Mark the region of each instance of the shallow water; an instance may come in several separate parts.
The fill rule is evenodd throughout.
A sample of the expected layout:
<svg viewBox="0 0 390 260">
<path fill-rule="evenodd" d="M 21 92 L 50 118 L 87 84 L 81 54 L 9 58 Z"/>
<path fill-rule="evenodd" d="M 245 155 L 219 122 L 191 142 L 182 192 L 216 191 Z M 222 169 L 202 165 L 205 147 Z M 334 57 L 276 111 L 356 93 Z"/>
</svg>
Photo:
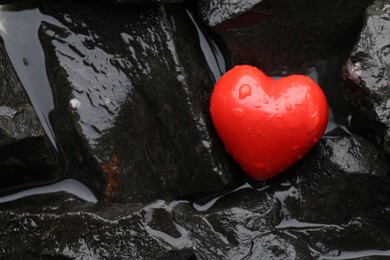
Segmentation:
<svg viewBox="0 0 390 260">
<path fill-rule="evenodd" d="M 54 103 L 52 90 L 47 77 L 44 53 L 38 37 L 38 30 L 42 22 L 46 21 L 56 25 L 61 26 L 59 22 L 52 17 L 42 14 L 37 8 L 29 9 L 20 9 L 20 4 L 13 4 L 11 5 L 0 6 L 0 36 L 3 38 L 5 47 L 14 68 L 40 120 L 48 138 L 54 147 L 58 150 L 55 135 L 49 120 L 49 113 L 54 110 Z"/>
</svg>

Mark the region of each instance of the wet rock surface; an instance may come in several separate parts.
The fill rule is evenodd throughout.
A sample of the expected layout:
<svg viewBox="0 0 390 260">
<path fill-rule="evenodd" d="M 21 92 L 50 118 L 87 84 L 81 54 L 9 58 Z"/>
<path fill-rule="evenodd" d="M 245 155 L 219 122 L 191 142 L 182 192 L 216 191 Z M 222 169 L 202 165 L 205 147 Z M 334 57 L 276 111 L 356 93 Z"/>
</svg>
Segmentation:
<svg viewBox="0 0 390 260">
<path fill-rule="evenodd" d="M 56 158 L 50 143 L 46 137 L 44 131 L 34 110 L 14 70 L 1 40 L 0 43 L 0 148 L 0 179 L 1 177 L 0 192 L 4 193 L 16 188 L 21 188 L 59 180 L 63 176 L 55 171 L 56 163 Z M 38 154 L 34 151 L 40 151 Z M 28 170 L 29 174 L 25 174 Z"/>
<path fill-rule="evenodd" d="M 388 43 L 390 39 L 390 23 L 388 19 L 390 11 L 389 7 L 390 1 L 376 1 L 367 9 L 366 16 L 366 22 L 361 32 L 360 39 L 356 44 L 347 62 L 344 67 L 344 76 L 346 80 L 344 85 L 345 97 L 352 108 L 353 121 L 358 128 L 367 136 L 381 145 L 390 155 L 390 78 L 389 69 L 390 59 Z"/>
<path fill-rule="evenodd" d="M 388 221 L 390 204 L 388 187 L 390 166 L 381 150 L 366 140 L 358 136 L 333 137 L 323 138 L 312 152 L 287 172 L 273 180 L 262 183 L 247 183 L 234 191 L 213 199 L 206 205 L 200 205 L 196 202 L 184 201 L 169 202 L 161 200 L 146 205 L 138 204 L 112 204 L 106 205 L 87 203 L 65 193 L 35 196 L 0 205 L 1 257 L 52 257 L 75 258 L 92 257 L 96 259 L 216 259 L 315 259 L 322 257 L 326 259 L 344 259 L 353 256 L 356 260 L 368 255 L 379 255 L 389 248 L 388 236 L 390 232 Z"/>
<path fill-rule="evenodd" d="M 57 23 L 43 22 L 39 34 L 45 53 L 49 80 L 54 92 L 56 108 L 50 115 L 60 143 L 72 162 L 88 166 L 86 177 L 78 175 L 74 177 L 86 184 L 98 194 L 103 193 L 101 200 L 115 202 L 150 201 L 156 199 L 170 199 L 193 194 L 218 191 L 234 183 L 240 176 L 230 171 L 222 146 L 215 136 L 209 116 L 208 101 L 213 85 L 210 71 L 201 51 L 196 30 L 183 6 L 144 5 L 131 7 L 96 4 L 91 7 L 87 4 L 71 1 L 56 3 L 42 2 L 41 12 L 56 19 Z M 107 17 L 102 21 L 101 16 Z"/>
<path fill-rule="evenodd" d="M 31 196 L 0 204 L 0 259 L 11 259 L 329 259 L 381 259 L 380 256 L 389 257 L 390 215 L 390 164 L 382 148 L 342 126 L 326 134 L 306 157 L 282 174 L 268 182 L 241 181 L 242 172 L 233 166 L 215 135 L 208 116 L 208 99 L 216 73 L 211 71 L 201 50 L 195 28 L 183 6 L 147 4 L 143 6 L 99 4 L 91 5 L 86 2 L 64 1 L 40 1 L 38 10 L 35 2 L 29 7 L 38 18 L 38 32 L 45 56 L 48 78 L 53 89 L 55 109 L 49 112 L 58 143 L 70 164 L 67 174 L 89 186 L 100 199 L 99 203 L 88 203 L 68 193 L 55 193 Z M 305 71 L 314 66 L 336 113 L 345 113 L 343 104 L 338 106 L 341 61 L 352 46 L 364 2 L 310 3 L 306 1 L 263 1 L 258 4 L 253 1 L 230 1 L 226 9 L 241 8 L 234 17 L 228 12 L 212 29 L 227 35 L 243 34 L 249 41 L 254 31 L 283 32 L 284 37 L 260 38 L 275 48 L 274 53 L 258 48 L 252 50 L 271 65 L 263 69 L 278 74 L 287 74 L 293 71 Z M 18 81 L 7 60 L 0 68 L 0 72 L 11 76 L 1 79 L 3 85 Z M 9 134 L 1 140 L 7 149 L 0 149 L 0 158 L 6 158 L 15 139 Z M 0 122 L 7 120 L 17 107 L 0 106 Z M 206 13 L 223 3 L 216 1 L 199 1 Z M 43 148 L 25 145 L 25 151 L 38 157 Z M 376 3 L 369 13 L 382 14 L 386 5 Z M 31 132 L 43 139 L 43 130 L 33 122 Z M 288 60 L 283 44 L 299 52 Z M 282 58 L 273 60 L 278 44 Z M 0 52 L 0 62 L 6 56 L 4 47 Z M 233 62 L 238 62 L 233 51 Z M 306 22 L 312 17 L 313 25 Z M 354 110 L 354 117 L 360 114 Z"/>
<path fill-rule="evenodd" d="M 267 73 L 272 74 L 283 72 L 290 73 L 301 72 L 315 65 L 322 60 L 326 61 L 333 58 L 346 59 L 345 49 L 349 50 L 356 40 L 356 36 L 361 28 L 363 21 L 362 17 L 366 8 L 372 0 L 367 0 L 358 2 L 349 0 L 324 2 L 320 1 L 293 0 L 285 1 L 266 1 L 229 1 L 236 6 L 235 11 L 237 15 L 227 16 L 222 12 L 213 19 L 219 22 L 212 21 L 209 14 L 216 10 L 226 8 L 230 5 L 219 1 L 211 1 L 209 5 L 199 2 L 198 8 L 202 18 L 215 31 L 221 35 L 231 53 L 234 64 L 251 64 L 260 68 Z"/>
<path fill-rule="evenodd" d="M 246 0 L 238 1 L 232 0 L 234 1 L 212 0 L 198 0 L 197 3 L 200 15 L 205 23 L 209 26 L 214 26 L 234 17 L 248 10 L 257 4 L 261 2 L 261 0 Z"/>
<path fill-rule="evenodd" d="M 233 64 L 251 64 L 263 70 L 266 74 L 275 75 L 286 75 L 296 73 L 305 74 L 314 66 L 319 72 L 318 84 L 324 89 L 329 103 L 335 115 L 335 120 L 340 124 L 344 121 L 349 112 L 346 104 L 342 97 L 343 93 L 339 87 L 342 82 L 340 70 L 348 57 L 363 23 L 363 15 L 366 8 L 372 0 L 366 0 L 357 2 L 349 0 L 338 1 L 276 0 L 266 0 L 262 1 L 229 1 L 230 4 L 226 4 L 222 1 L 210 1 L 208 5 L 202 1 L 198 1 L 198 10 L 203 21 L 210 26 L 212 30 L 221 36 L 230 53 Z M 233 10 L 230 16 L 219 10 L 226 10 Z"/>
</svg>

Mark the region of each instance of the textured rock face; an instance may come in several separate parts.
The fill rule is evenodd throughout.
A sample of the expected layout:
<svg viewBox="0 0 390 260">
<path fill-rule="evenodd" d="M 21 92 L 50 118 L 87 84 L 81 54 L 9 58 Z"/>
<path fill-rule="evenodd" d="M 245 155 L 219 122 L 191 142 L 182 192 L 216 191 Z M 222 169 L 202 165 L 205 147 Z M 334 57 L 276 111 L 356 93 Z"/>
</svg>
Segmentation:
<svg viewBox="0 0 390 260">
<path fill-rule="evenodd" d="M 337 122 L 342 123 L 349 113 L 348 107 L 342 97 L 342 90 L 338 86 L 343 82 L 340 71 L 348 56 L 362 26 L 364 10 L 372 0 L 355 1 L 349 0 L 337 1 L 275 0 L 247 1 L 229 1 L 229 5 L 222 1 L 211 1 L 207 4 L 202 1 L 198 1 L 198 9 L 204 22 L 222 37 L 230 53 L 233 64 L 248 64 L 256 66 L 268 74 L 275 75 L 283 75 L 295 73 L 307 74 L 310 69 L 315 67 L 319 73 L 318 82 L 325 92 Z M 225 9 L 235 11 L 227 16 Z"/>
<path fill-rule="evenodd" d="M 365 259 L 377 256 L 389 256 L 390 217 L 389 162 L 383 150 L 361 136 L 348 133 L 340 128 L 325 135 L 315 148 L 294 166 L 279 176 L 266 182 L 249 181 L 242 184 L 235 183 L 242 173 L 239 169 L 229 171 L 229 161 L 210 124 L 208 113 L 208 99 L 216 73 L 211 72 L 199 47 L 198 35 L 183 6 L 147 4 L 143 5 L 114 5 L 107 3 L 92 4 L 78 1 L 41 1 L 38 9 L 34 1 L 25 14 L 36 15 L 39 38 L 44 51 L 48 78 L 53 89 L 55 109 L 49 114 L 58 143 L 70 164 L 68 176 L 86 183 L 102 201 L 93 205 L 65 192 L 32 196 L 0 204 L 0 259 L 235 259 Z M 265 59 L 257 62 L 270 65 L 264 69 L 278 74 L 285 64 L 285 72 L 304 71 L 315 64 L 320 83 L 324 82 L 330 103 L 339 104 L 338 92 L 340 60 L 347 56 L 353 41 L 364 1 L 355 2 L 271 1 L 230 1 L 224 7 L 220 1 L 198 1 L 204 14 L 239 8 L 240 15 L 233 17 L 228 10 L 213 28 L 225 33 L 223 37 L 242 35 L 250 44 L 239 46 L 243 50 L 251 44 L 257 44 L 249 54 Z M 6 50 L 0 48 L 0 60 L 1 84 L 13 88 L 0 88 L 0 122 L 5 125 L 0 132 L 0 159 L 19 151 L 9 149 L 21 143 L 30 156 L 41 156 L 46 148 L 27 145 L 25 139 L 44 140 L 43 131 L 37 120 L 27 122 L 16 118 L 19 111 L 33 111 L 24 94 L 6 56 Z M 368 21 L 388 11 L 385 2 L 377 2 L 369 10 Z M 352 78 L 346 87 L 347 92 L 361 87 Z M 369 109 L 363 120 L 381 118 Z M 288 59 L 286 46 L 291 46 L 295 55 Z M 371 103 L 373 94 L 364 90 L 361 98 L 369 96 Z M 366 112 L 354 109 L 354 119 Z M 260 37 L 257 32 L 269 32 L 269 38 Z M 376 58 L 370 59 L 371 69 L 375 70 Z M 281 59 L 273 59 L 279 47 Z M 53 174 L 44 179 L 53 180 Z M 31 128 L 28 132 L 21 125 Z"/>
<path fill-rule="evenodd" d="M 323 139 L 309 155 L 283 175 L 269 182 L 246 184 L 234 191 L 212 200 L 204 206 L 191 201 L 175 201 L 170 203 L 160 200 L 147 205 L 135 204 L 117 204 L 103 205 L 87 203 L 65 193 L 31 197 L 0 205 L 0 232 L 1 258 L 14 257 L 48 257 L 109 259 L 237 259 L 245 257 L 249 259 L 300 259 L 337 258 L 344 259 L 353 256 L 357 259 L 370 254 L 380 254 L 390 246 L 387 237 L 390 232 L 389 222 L 390 192 L 388 188 L 390 167 L 383 153 L 363 138 L 357 137 L 335 137 Z"/>
<path fill-rule="evenodd" d="M 362 30 L 360 37 L 353 50 L 350 57 L 344 67 L 344 76 L 346 80 L 344 85 L 345 97 L 348 102 L 352 107 L 354 123 L 367 135 L 384 147 L 388 154 L 390 154 L 390 78 L 389 70 L 390 62 L 389 48 L 388 44 L 390 40 L 390 23 L 388 19 L 390 11 L 389 7 L 390 1 L 376 1 L 367 9 L 366 18 L 366 22 Z"/>
<path fill-rule="evenodd" d="M 59 180 L 63 176 L 55 170 L 56 162 L 56 158 L 53 150 L 45 134 L 36 114 L 14 70 L 1 41 L 0 44 L 0 147 L 0 176 L 1 180 L 0 187 L 0 192 L 8 192 L 13 189 L 26 187 Z"/>
<path fill-rule="evenodd" d="M 243 0 L 239 1 L 235 0 L 231 1 L 217 0 L 198 0 L 197 3 L 199 10 L 200 14 L 204 21 L 208 26 L 214 26 L 223 22 L 248 10 L 257 4 L 261 2 L 261 0 Z"/>
<path fill-rule="evenodd" d="M 365 9 L 371 1 L 367 0 L 358 2 L 349 0 L 337 1 L 296 1 L 292 0 L 286 1 L 228 1 L 235 3 L 237 16 L 226 16 L 223 12 L 212 20 L 209 14 L 216 10 L 226 8 L 230 5 L 219 1 L 211 1 L 208 5 L 199 1 L 199 8 L 205 22 L 221 35 L 231 53 L 234 64 L 253 64 L 268 73 L 279 73 L 285 70 L 288 74 L 314 66 L 321 59 L 327 59 L 336 56 L 343 52 L 343 48 L 349 48 L 356 41 L 356 35 L 361 28 L 362 16 Z"/>
<path fill-rule="evenodd" d="M 222 146 L 215 137 L 209 118 L 208 101 L 213 84 L 210 72 L 197 41 L 187 41 L 198 37 L 195 28 L 182 6 L 143 5 L 130 7 L 101 4 L 92 5 L 73 2 L 59 3 L 49 2 L 42 4 L 42 12 L 55 18 L 56 24 L 44 21 L 40 29 L 40 37 L 45 53 L 49 80 L 55 94 L 56 108 L 51 117 L 59 141 L 71 161 L 89 166 L 89 175 L 75 177 L 88 185 L 98 193 L 104 192 L 102 201 L 123 202 L 175 198 L 196 193 L 214 192 L 234 183 L 238 176 L 229 172 L 226 158 Z"/>
</svg>

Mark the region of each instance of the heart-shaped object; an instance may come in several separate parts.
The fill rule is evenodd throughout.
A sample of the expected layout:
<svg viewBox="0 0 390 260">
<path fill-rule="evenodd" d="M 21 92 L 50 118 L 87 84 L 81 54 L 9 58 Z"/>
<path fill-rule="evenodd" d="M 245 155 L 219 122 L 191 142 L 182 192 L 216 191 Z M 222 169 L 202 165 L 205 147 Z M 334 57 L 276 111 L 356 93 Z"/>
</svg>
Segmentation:
<svg viewBox="0 0 390 260">
<path fill-rule="evenodd" d="M 213 122 L 219 136 L 223 142 L 228 153 L 230 153 L 245 171 L 253 178 L 257 180 L 266 180 L 280 173 L 300 159 L 314 146 L 321 137 L 326 129 L 328 117 L 328 107 L 326 98 L 320 87 L 309 77 L 300 75 L 292 75 L 276 80 L 267 76 L 261 71 L 255 67 L 247 65 L 236 66 L 221 77 L 216 84 L 211 97 L 210 110 Z"/>
</svg>

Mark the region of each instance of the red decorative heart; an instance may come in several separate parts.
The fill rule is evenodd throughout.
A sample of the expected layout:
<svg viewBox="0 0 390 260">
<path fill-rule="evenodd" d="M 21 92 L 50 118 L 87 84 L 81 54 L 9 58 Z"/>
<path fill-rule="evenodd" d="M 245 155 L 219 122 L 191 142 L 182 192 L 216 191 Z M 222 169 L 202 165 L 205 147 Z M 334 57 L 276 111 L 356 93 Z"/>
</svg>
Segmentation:
<svg viewBox="0 0 390 260">
<path fill-rule="evenodd" d="M 276 80 L 269 77 L 255 67 L 244 65 L 235 67 L 220 78 L 216 84 L 212 94 L 210 108 L 212 119 L 218 134 L 224 144 L 226 149 L 249 175 L 256 180 L 266 180 L 280 173 L 304 156 L 317 142 L 321 137 L 326 129 L 328 117 L 328 107 L 326 98 L 320 87 L 311 78 L 300 75 L 292 75 Z"/>
</svg>

